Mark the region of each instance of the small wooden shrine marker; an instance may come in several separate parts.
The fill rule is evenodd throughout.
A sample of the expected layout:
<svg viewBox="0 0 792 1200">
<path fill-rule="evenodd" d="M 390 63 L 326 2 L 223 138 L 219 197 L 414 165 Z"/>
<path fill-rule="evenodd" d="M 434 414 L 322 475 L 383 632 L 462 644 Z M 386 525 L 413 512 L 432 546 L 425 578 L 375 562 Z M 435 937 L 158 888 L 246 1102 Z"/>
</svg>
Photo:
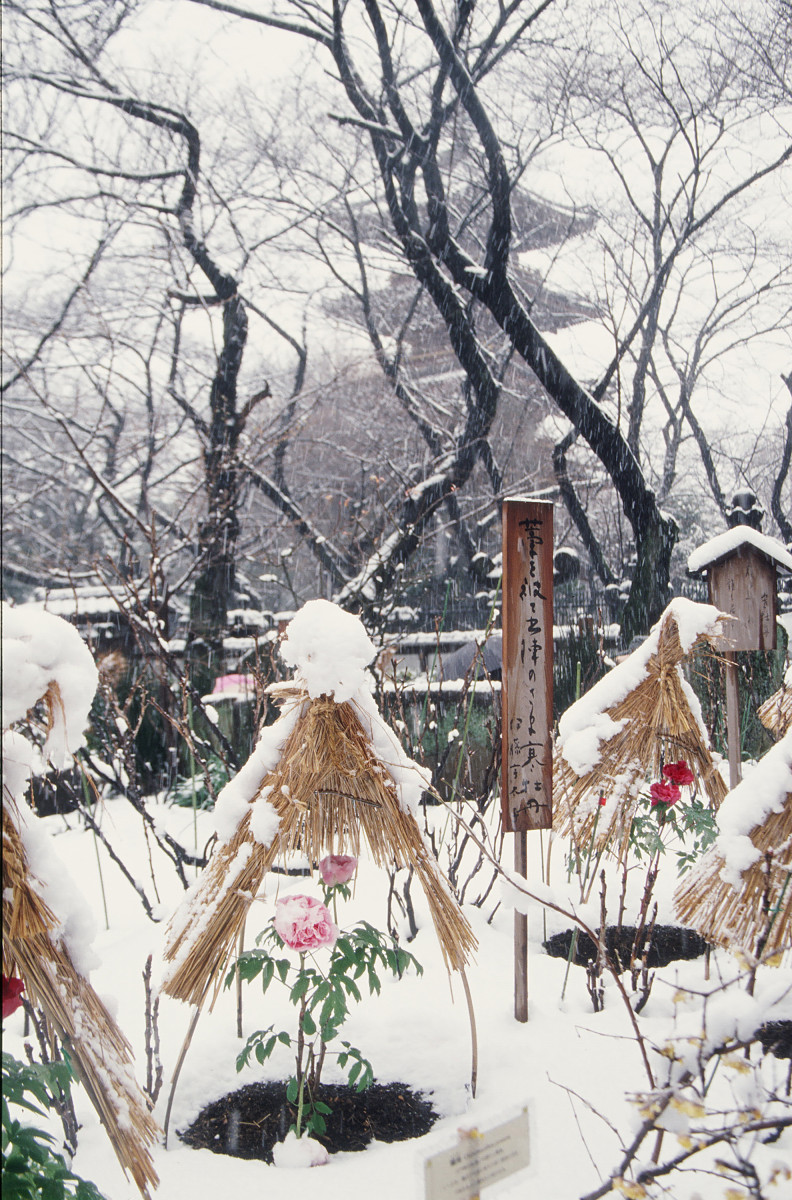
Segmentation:
<svg viewBox="0 0 792 1200">
<path fill-rule="evenodd" d="M 527 877 L 527 830 L 552 828 L 553 604 L 553 504 L 513 497 L 504 501 L 503 509 L 502 696 L 502 830 L 515 833 L 515 871 Z M 527 917 L 515 913 L 515 1018 L 527 1022 Z"/>
<path fill-rule="evenodd" d="M 692 575 L 707 575 L 710 603 L 733 618 L 725 626 L 722 635 L 715 644 L 723 653 L 726 665 L 726 699 L 727 733 L 731 789 L 741 781 L 741 742 L 739 712 L 739 689 L 735 652 L 776 649 L 777 641 L 777 574 L 779 569 L 792 570 L 792 557 L 780 542 L 747 526 L 741 526 L 717 536 L 695 550 L 688 559 L 688 572 Z"/>
</svg>

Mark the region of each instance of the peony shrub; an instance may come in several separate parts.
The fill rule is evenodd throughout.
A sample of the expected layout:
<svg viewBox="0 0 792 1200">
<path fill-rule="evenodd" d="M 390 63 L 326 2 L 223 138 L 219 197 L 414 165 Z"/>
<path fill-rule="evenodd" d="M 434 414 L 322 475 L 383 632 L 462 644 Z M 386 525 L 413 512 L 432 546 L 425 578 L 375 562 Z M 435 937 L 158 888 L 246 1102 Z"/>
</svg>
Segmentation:
<svg viewBox="0 0 792 1200">
<path fill-rule="evenodd" d="M 321 1136 L 326 1130 L 325 1118 L 331 1110 L 319 1096 L 322 1068 L 329 1054 L 335 1056 L 339 1066 L 346 1071 L 349 1084 L 362 1091 L 374 1081 L 372 1065 L 355 1046 L 338 1038 L 352 1002 L 363 1000 L 358 981 L 365 979 L 371 994 L 381 991 L 380 970 L 385 969 L 400 978 L 410 966 L 420 975 L 423 969 L 413 955 L 402 949 L 395 938 L 360 920 L 350 931 L 340 931 L 327 906 L 336 903 L 336 896 L 349 897 L 348 884 L 358 864 L 352 856 L 330 855 L 320 863 L 325 903 L 303 893 L 278 899 L 271 921 L 256 939 L 257 948 L 241 954 L 225 981 L 228 987 L 237 974 L 244 983 L 260 978 L 264 994 L 274 981 L 287 988 L 290 1000 L 297 1010 L 296 1033 L 270 1027 L 254 1032 L 237 1058 L 237 1071 L 242 1070 L 253 1058 L 262 1065 L 281 1044 L 296 1053 L 296 1070 L 287 1083 L 287 1098 L 297 1111 L 290 1132 L 299 1140 L 304 1134 Z"/>
</svg>

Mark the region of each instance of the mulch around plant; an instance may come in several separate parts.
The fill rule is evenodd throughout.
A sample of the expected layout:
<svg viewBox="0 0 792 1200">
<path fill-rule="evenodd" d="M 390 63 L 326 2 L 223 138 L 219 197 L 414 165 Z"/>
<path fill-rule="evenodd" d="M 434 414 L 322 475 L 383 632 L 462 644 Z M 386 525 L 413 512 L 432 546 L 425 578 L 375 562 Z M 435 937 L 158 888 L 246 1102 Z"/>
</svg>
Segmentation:
<svg viewBox="0 0 792 1200">
<path fill-rule="evenodd" d="M 654 928 L 647 952 L 647 964 L 649 968 L 665 967 L 673 961 L 694 959 L 705 953 L 708 943 L 694 930 L 672 925 L 661 925 Z M 606 927 L 605 940 L 610 958 L 623 970 L 629 969 L 631 953 L 636 931 L 632 926 Z M 550 956 L 568 959 L 574 931 L 567 930 L 550 938 L 542 944 Z M 579 931 L 573 961 L 577 965 L 585 966 L 597 957 L 597 947 L 587 935 Z M 640 952 L 637 957 L 639 963 L 643 960 Z"/>
<path fill-rule="evenodd" d="M 388 1142 L 407 1140 L 427 1133 L 438 1117 L 429 1101 L 401 1083 L 374 1084 L 361 1094 L 347 1085 L 324 1085 L 318 1097 L 332 1109 L 326 1118 L 327 1134 L 316 1138 L 331 1152 L 364 1150 L 372 1140 Z M 179 1138 L 192 1147 L 209 1149 L 216 1153 L 271 1162 L 273 1146 L 285 1136 L 296 1117 L 296 1108 L 287 1101 L 285 1082 L 266 1082 L 250 1084 L 208 1105 L 188 1128 L 179 1132 Z"/>
</svg>

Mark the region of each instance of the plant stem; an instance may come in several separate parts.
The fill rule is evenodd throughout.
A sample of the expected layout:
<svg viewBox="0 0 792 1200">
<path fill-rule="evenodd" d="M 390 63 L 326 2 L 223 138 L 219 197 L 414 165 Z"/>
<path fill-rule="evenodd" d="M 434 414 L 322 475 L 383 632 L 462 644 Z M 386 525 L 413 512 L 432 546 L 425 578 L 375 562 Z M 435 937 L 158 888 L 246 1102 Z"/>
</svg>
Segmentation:
<svg viewBox="0 0 792 1200">
<path fill-rule="evenodd" d="M 108 931 L 110 928 L 106 896 L 101 859 L 99 851 L 97 834 L 94 826 L 93 833 L 93 838 L 98 870 L 106 928 Z M 80 774 L 85 806 L 88 807 L 89 803 L 89 791 L 85 768 L 80 765 Z"/>
</svg>

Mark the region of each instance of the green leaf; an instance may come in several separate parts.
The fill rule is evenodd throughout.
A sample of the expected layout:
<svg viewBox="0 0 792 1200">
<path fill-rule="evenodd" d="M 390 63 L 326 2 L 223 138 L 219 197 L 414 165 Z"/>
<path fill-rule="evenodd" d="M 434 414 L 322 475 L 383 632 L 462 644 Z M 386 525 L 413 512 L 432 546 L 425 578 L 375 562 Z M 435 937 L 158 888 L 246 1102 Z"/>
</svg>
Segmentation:
<svg viewBox="0 0 792 1200">
<path fill-rule="evenodd" d="M 306 1129 L 320 1136 L 326 1133 L 326 1123 L 324 1117 L 315 1111 L 315 1105 L 314 1110 L 309 1117 L 306 1123 Z"/>
<path fill-rule="evenodd" d="M 299 1092 L 299 1083 L 296 1077 L 292 1077 L 287 1084 L 287 1098 L 290 1103 L 297 1103 Z"/>
<path fill-rule="evenodd" d="M 292 988 L 290 994 L 290 1000 L 296 1004 L 304 997 L 310 984 L 310 980 L 307 972 L 301 974 Z"/>
<path fill-rule="evenodd" d="M 262 973 L 262 992 L 265 993 L 273 979 L 275 970 L 275 962 L 269 957 L 265 963 L 264 962 Z"/>
<path fill-rule="evenodd" d="M 348 993 L 353 996 L 355 1000 L 359 1002 L 362 998 L 360 991 L 352 979 L 346 976 L 341 978 L 341 983 Z"/>
<path fill-rule="evenodd" d="M 302 1022 L 302 1028 L 305 1034 L 312 1037 L 316 1032 L 317 1028 L 316 1023 L 310 1013 L 306 1011 L 303 1015 Z"/>
<path fill-rule="evenodd" d="M 375 993 L 380 994 L 381 986 L 379 978 L 372 965 L 369 965 L 368 972 L 368 979 L 370 991 L 371 994 Z"/>
<path fill-rule="evenodd" d="M 364 1069 L 360 1079 L 357 1084 L 356 1091 L 362 1092 L 372 1085 L 373 1081 L 373 1070 L 369 1062 L 365 1061 Z"/>
</svg>

